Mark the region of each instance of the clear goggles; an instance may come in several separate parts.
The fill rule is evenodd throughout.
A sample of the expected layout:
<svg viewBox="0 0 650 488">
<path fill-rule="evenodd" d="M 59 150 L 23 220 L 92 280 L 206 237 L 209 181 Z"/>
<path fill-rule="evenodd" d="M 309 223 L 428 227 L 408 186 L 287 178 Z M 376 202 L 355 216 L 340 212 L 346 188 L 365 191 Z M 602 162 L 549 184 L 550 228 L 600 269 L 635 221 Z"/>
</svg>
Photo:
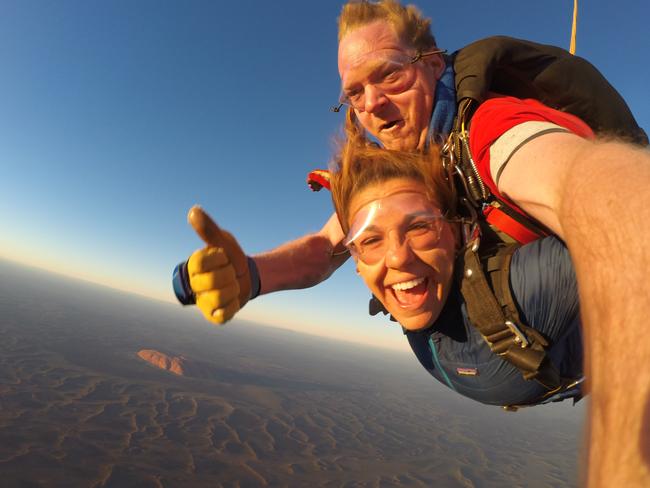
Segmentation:
<svg viewBox="0 0 650 488">
<path fill-rule="evenodd" d="M 443 50 L 434 50 L 434 51 L 412 55 L 399 51 L 385 52 L 373 52 L 356 60 L 347 70 L 347 80 L 343 80 L 339 104 L 350 106 L 357 110 L 361 111 L 365 110 L 367 86 L 371 85 L 382 94 L 399 94 L 409 89 L 414 83 L 416 79 L 416 73 L 413 64 L 424 57 L 446 52 Z M 345 83 L 351 78 L 355 79 L 353 83 Z"/>
<path fill-rule="evenodd" d="M 413 192 L 400 192 L 370 202 L 363 207 L 354 215 L 349 231 L 345 237 L 344 244 L 349 250 L 352 255 L 368 265 L 372 265 L 381 261 L 388 253 L 407 245 L 414 251 L 421 251 L 435 249 L 440 239 L 445 219 L 440 210 L 425 194 Z"/>
</svg>

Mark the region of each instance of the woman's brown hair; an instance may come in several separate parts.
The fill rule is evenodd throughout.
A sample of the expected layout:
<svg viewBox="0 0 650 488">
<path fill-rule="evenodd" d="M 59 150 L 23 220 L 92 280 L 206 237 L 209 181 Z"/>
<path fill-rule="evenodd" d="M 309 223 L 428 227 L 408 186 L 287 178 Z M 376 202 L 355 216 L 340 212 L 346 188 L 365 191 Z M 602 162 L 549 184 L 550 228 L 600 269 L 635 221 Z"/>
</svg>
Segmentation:
<svg viewBox="0 0 650 488">
<path fill-rule="evenodd" d="M 427 196 L 438 205 L 445 216 L 454 218 L 456 210 L 454 193 L 446 177 L 441 161 L 438 146 L 432 145 L 424 152 L 406 152 L 383 149 L 372 143 L 368 143 L 361 137 L 352 137 L 343 145 L 331 171 L 331 190 L 333 202 L 340 223 L 345 233 L 349 231 L 349 206 L 352 199 L 358 192 L 369 186 L 381 183 L 396 178 L 410 178 L 423 183 L 427 190 Z"/>
</svg>

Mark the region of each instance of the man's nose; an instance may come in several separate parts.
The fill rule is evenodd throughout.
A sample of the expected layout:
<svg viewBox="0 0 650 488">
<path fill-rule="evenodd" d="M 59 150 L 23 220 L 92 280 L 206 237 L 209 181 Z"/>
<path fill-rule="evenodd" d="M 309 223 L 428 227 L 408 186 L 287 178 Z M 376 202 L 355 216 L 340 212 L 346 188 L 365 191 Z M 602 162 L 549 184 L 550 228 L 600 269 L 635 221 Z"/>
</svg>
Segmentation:
<svg viewBox="0 0 650 488">
<path fill-rule="evenodd" d="M 364 95 L 365 99 L 364 110 L 365 112 L 372 113 L 379 109 L 386 103 L 387 99 L 383 91 L 372 84 L 368 84 L 364 89 L 365 91 Z"/>
</svg>

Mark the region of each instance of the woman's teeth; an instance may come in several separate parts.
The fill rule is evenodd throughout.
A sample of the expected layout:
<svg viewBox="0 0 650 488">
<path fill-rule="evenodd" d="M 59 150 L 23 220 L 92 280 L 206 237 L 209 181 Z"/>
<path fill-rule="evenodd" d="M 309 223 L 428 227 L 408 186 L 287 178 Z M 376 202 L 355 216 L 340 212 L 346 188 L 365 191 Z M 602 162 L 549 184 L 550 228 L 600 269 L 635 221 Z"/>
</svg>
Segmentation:
<svg viewBox="0 0 650 488">
<path fill-rule="evenodd" d="M 424 277 L 420 277 L 412 280 L 399 283 L 396 283 L 391 286 L 393 290 L 397 290 L 401 291 L 406 290 L 413 288 L 417 286 L 423 282 L 425 278 Z"/>
</svg>

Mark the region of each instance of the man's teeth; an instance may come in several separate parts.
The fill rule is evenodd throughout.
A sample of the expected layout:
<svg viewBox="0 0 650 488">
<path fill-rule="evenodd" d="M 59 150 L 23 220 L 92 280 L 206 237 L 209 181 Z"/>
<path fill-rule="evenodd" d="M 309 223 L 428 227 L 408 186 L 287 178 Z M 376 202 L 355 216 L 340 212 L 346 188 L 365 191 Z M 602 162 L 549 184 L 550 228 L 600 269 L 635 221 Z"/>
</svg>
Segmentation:
<svg viewBox="0 0 650 488">
<path fill-rule="evenodd" d="M 422 283 L 425 279 L 424 277 L 420 277 L 409 281 L 398 283 L 391 285 L 392 289 L 401 291 L 410 289 L 415 287 Z"/>
<path fill-rule="evenodd" d="M 384 123 L 383 129 L 389 129 L 396 125 L 397 121 L 392 121 L 385 124 Z"/>
</svg>

